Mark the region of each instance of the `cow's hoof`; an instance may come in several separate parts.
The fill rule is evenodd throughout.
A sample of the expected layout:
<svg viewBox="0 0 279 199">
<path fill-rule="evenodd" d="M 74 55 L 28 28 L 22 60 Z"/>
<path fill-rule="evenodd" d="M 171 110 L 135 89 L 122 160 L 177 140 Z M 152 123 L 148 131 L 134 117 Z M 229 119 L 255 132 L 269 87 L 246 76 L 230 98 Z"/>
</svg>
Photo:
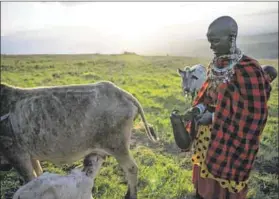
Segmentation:
<svg viewBox="0 0 279 199">
<path fill-rule="evenodd" d="M 124 198 L 125 199 L 130 199 L 130 194 L 127 192 Z"/>
<path fill-rule="evenodd" d="M 130 196 L 130 192 L 128 191 L 126 194 L 124 199 L 137 199 L 137 196 Z"/>
<path fill-rule="evenodd" d="M 133 197 L 125 195 L 125 198 L 123 199 L 137 199 L 137 197 Z"/>
</svg>

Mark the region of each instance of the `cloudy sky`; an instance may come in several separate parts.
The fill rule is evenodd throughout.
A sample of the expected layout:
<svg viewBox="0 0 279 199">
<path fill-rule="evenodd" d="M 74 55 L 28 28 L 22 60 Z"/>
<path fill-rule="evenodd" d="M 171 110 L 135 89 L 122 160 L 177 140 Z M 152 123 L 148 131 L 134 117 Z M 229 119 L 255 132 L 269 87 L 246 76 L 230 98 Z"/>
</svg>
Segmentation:
<svg viewBox="0 0 279 199">
<path fill-rule="evenodd" d="M 240 32 L 248 32 L 252 29 L 278 29 L 278 2 L 42 2 L 1 2 L 1 35 L 5 35 L 17 31 L 39 29 L 55 26 L 55 27 L 64 26 L 82 26 L 94 28 L 99 28 L 105 31 L 114 31 L 125 36 L 135 37 L 141 35 L 146 29 L 155 29 L 166 25 L 179 24 L 192 25 L 188 28 L 205 31 L 209 23 L 215 18 L 221 15 L 231 15 L 238 21 L 240 28 Z M 254 28 L 251 26 L 257 26 Z"/>
<path fill-rule="evenodd" d="M 171 33 L 178 40 L 182 37 L 190 39 L 205 38 L 208 25 L 216 18 L 222 15 L 229 15 L 235 18 L 238 23 L 240 35 L 254 34 L 278 31 L 278 2 L 1 2 L 1 36 L 21 35 L 35 37 L 44 35 L 45 37 L 66 37 L 72 34 L 75 36 L 70 39 L 83 39 L 87 40 L 91 38 L 94 30 L 94 38 L 100 37 L 99 40 L 104 39 L 108 40 L 113 39 L 128 43 L 132 43 L 146 37 L 153 38 L 166 38 L 162 36 L 168 32 L 169 37 Z"/>
</svg>

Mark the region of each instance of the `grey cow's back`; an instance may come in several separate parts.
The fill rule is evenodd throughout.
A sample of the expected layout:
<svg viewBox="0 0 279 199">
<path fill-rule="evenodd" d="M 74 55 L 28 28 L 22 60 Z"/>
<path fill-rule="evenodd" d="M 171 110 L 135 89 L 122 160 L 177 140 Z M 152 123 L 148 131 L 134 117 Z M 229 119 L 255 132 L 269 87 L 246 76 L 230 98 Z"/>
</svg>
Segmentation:
<svg viewBox="0 0 279 199">
<path fill-rule="evenodd" d="M 126 119 L 133 117 L 137 114 L 137 108 L 131 100 L 131 95 L 109 82 L 100 82 L 93 84 L 42 88 L 30 89 L 22 89 L 22 93 L 26 96 L 16 103 L 15 107 L 10 113 L 10 119 L 14 133 L 24 149 L 30 151 L 33 157 L 42 160 L 50 160 L 56 163 L 63 163 L 75 161 L 99 147 L 103 149 L 111 141 L 110 136 L 115 138 L 116 130 Z"/>
</svg>

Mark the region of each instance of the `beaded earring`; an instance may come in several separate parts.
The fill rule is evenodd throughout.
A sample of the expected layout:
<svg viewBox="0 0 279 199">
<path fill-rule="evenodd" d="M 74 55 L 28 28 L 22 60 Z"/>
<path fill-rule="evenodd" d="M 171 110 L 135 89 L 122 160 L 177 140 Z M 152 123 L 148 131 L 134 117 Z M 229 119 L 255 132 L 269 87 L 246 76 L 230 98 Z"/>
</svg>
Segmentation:
<svg viewBox="0 0 279 199">
<path fill-rule="evenodd" d="M 234 35 L 232 35 L 231 37 L 231 41 L 230 39 L 231 43 L 230 54 L 235 54 L 236 48 L 236 39 Z"/>
</svg>

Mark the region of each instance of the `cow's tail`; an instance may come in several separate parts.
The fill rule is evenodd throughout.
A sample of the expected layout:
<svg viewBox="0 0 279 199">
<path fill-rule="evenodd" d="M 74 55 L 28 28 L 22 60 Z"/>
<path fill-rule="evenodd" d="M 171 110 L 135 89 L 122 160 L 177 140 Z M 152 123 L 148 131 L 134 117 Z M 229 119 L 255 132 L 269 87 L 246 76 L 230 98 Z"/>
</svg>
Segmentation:
<svg viewBox="0 0 279 199">
<path fill-rule="evenodd" d="M 147 123 L 143 109 L 140 103 L 134 96 L 129 93 L 128 94 L 129 98 L 131 99 L 134 104 L 138 109 L 140 115 L 146 131 L 148 137 L 151 141 L 156 142 L 159 140 L 157 136 L 153 127 Z"/>
</svg>

